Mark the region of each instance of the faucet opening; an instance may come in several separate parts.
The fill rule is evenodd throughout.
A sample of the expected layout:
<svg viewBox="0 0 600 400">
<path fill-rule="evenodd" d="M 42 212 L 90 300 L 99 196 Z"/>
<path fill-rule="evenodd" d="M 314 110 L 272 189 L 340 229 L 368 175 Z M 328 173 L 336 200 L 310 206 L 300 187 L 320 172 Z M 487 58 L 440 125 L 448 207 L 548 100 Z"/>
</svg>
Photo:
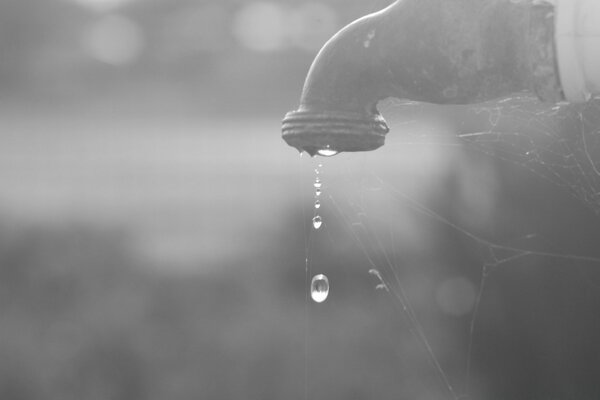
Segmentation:
<svg viewBox="0 0 600 400">
<path fill-rule="evenodd" d="M 519 2 L 491 0 L 397 0 L 385 9 L 358 19 L 333 36 L 320 51 L 312 64 L 304 85 L 298 110 L 287 113 L 283 119 L 282 136 L 289 145 L 312 155 L 329 155 L 346 152 L 375 150 L 383 145 L 389 128 L 377 109 L 378 101 L 391 97 L 437 104 L 472 104 L 503 97 L 529 89 L 545 100 L 557 101 L 563 99 L 555 64 L 553 38 L 554 23 L 551 4 L 529 0 Z"/>
<path fill-rule="evenodd" d="M 340 152 L 346 152 L 375 150 L 384 144 L 385 136 L 389 129 L 383 117 L 379 113 L 371 115 L 347 112 L 297 110 L 287 113 L 283 121 L 282 131 L 284 140 L 291 146 L 306 152 L 311 156 L 317 155 L 332 156 Z"/>
</svg>

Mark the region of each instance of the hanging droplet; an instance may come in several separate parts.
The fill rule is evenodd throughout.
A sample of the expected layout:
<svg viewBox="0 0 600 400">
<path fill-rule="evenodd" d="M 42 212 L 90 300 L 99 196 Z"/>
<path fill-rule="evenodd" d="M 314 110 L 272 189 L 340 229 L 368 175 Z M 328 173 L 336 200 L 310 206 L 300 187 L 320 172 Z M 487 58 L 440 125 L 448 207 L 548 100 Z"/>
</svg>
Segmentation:
<svg viewBox="0 0 600 400">
<path fill-rule="evenodd" d="M 321 155 L 319 156 L 330 157 L 338 154 L 338 151 L 328 148 L 323 148 L 325 149 L 321 149 L 317 150 L 317 154 Z"/>
<path fill-rule="evenodd" d="M 326 300 L 328 296 L 329 290 L 329 281 L 327 277 L 322 274 L 318 274 L 313 277 L 311 283 L 310 291 L 311 297 L 315 302 L 320 303 Z"/>
<path fill-rule="evenodd" d="M 319 229 L 321 227 L 322 223 L 322 218 L 318 215 L 317 215 L 313 218 L 312 223 L 313 221 L 313 226 L 315 229 Z"/>
<path fill-rule="evenodd" d="M 319 209 L 321 206 L 321 204 L 319 200 L 316 200 L 314 204 L 314 208 L 317 209 Z"/>
<path fill-rule="evenodd" d="M 316 188 L 315 193 L 315 194 L 317 197 L 321 195 L 321 190 L 320 188 Z"/>
<path fill-rule="evenodd" d="M 320 156 L 329 157 L 333 156 L 338 154 L 338 151 L 330 149 L 319 149 L 321 150 L 317 150 L 317 152 Z"/>
</svg>

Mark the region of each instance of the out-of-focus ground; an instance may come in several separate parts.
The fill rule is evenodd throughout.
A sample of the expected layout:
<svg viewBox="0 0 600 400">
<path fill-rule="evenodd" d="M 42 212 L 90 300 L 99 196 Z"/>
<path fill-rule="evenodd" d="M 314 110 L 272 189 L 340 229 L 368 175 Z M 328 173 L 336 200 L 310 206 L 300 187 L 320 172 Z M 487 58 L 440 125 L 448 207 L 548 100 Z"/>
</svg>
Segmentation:
<svg viewBox="0 0 600 400">
<path fill-rule="evenodd" d="M 362 1 L 4 0 L 0 3 L 0 399 L 118 399 L 434 399 L 451 398 L 424 350 L 411 334 L 417 327 L 406 320 L 401 305 L 374 287 L 379 283 L 368 270 L 391 262 L 421 323 L 429 344 L 458 394 L 467 392 L 467 377 L 473 399 L 599 398 L 597 378 L 600 352 L 598 345 L 599 264 L 575 256 L 598 256 L 594 165 L 571 161 L 597 152 L 598 140 L 589 135 L 584 154 L 564 140 L 544 141 L 553 134 L 576 135 L 580 132 L 542 118 L 533 110 L 513 118 L 491 107 L 476 109 L 426 107 L 389 102 L 381 106 L 392 127 L 386 146 L 369 154 L 342 154 L 324 162 L 323 229 L 310 234 L 315 160 L 300 157 L 279 138 L 282 114 L 296 106 L 304 76 L 318 48 L 334 32 L 352 19 L 385 6 L 389 1 Z M 494 252 L 487 241 L 560 256 L 525 256 L 494 271 L 487 281 L 472 339 L 468 332 L 483 265 L 515 254 Z M 305 260 L 308 254 L 311 273 L 326 272 L 332 284 L 330 298 L 320 306 L 305 300 Z M 517 157 L 535 145 L 513 132 L 538 134 L 540 149 L 557 157 L 539 165 Z M 458 132 L 490 131 L 490 147 L 469 146 L 454 137 Z M 470 375 L 466 373 L 469 341 L 472 345 Z"/>
</svg>

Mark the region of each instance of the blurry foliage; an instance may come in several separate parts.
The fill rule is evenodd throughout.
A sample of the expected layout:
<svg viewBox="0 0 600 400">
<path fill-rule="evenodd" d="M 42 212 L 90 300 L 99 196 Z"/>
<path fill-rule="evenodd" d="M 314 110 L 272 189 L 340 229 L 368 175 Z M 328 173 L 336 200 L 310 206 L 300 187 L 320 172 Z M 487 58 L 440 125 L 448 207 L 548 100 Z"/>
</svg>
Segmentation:
<svg viewBox="0 0 600 400">
<path fill-rule="evenodd" d="M 63 1 L 30 0 L 26 1 L 14 0 L 5 0 L 0 3 L 0 55 L 0 82 L 2 87 L 1 96 L 23 90 L 27 90 L 38 85 L 43 85 L 46 77 L 65 74 L 72 72 L 73 56 L 76 52 L 78 32 L 83 26 L 87 17 L 86 12 Z"/>
<path fill-rule="evenodd" d="M 0 234 L 0 398 L 15 400 L 52 399 L 112 399 L 116 400 L 167 399 L 301 399 L 304 395 L 303 355 L 304 309 L 303 279 L 293 278 L 303 267 L 290 260 L 287 240 L 273 244 L 272 264 L 222 270 L 219 274 L 187 272 L 181 275 L 150 270 L 129 251 L 129 236 L 121 231 L 104 231 L 76 226 L 11 226 L 6 222 Z M 362 394 L 359 398 L 385 398 L 386 394 L 401 391 L 400 386 L 379 385 L 378 381 L 409 367 L 388 350 L 391 338 L 398 339 L 399 326 L 390 319 L 394 312 L 360 275 L 362 266 L 354 263 L 333 277 L 337 279 L 336 296 L 330 304 L 336 311 L 324 306 L 313 316 L 320 326 L 311 333 L 311 351 L 316 359 L 329 360 L 315 365 L 319 393 L 339 398 L 349 391 Z M 337 383 L 324 387 L 320 384 L 321 378 Z M 252 264 L 257 260 L 238 260 L 230 262 Z M 410 375 L 420 372 L 412 364 Z"/>
<path fill-rule="evenodd" d="M 292 48 L 266 53 L 255 53 L 244 48 L 233 39 L 231 26 L 237 12 L 250 1 L 218 1 L 156 0 L 132 1 L 114 11 L 96 12 L 70 0 L 4 0 L 0 5 L 0 100 L 24 96 L 27 101 L 38 100 L 47 105 L 49 100 L 74 101 L 101 99 L 106 96 L 118 99 L 120 93 L 139 92 L 141 97 L 153 91 L 157 97 L 165 97 L 164 106 L 169 108 L 170 93 L 189 98 L 202 110 L 209 112 L 229 112 L 231 107 L 256 112 L 279 105 L 283 99 L 290 98 L 288 108 L 294 103 L 314 53 Z M 86 37 L 94 25 L 108 15 L 118 15 L 127 18 L 140 29 L 143 41 L 140 55 L 133 63 L 126 65 L 110 65 L 94 59 L 85 48 Z M 335 8 L 339 15 L 340 26 L 364 14 L 379 9 L 390 1 L 349 2 L 339 1 L 322 1 Z M 299 4 L 289 1 L 290 6 Z"/>
<path fill-rule="evenodd" d="M 421 346 L 416 343 L 401 308 L 382 290 L 373 289 L 378 281 L 368 274 L 369 262 L 347 234 L 337 235 L 338 246 L 315 249 L 311 256 L 333 283 L 329 299 L 323 304 L 305 303 L 303 241 L 301 206 L 296 206 L 273 232 L 263 238 L 269 244 L 269 254 L 248 258 L 234 253 L 213 271 L 198 266 L 199 273 L 170 271 L 168 264 L 152 269 L 133 253 L 129 233 L 116 229 L 104 230 L 76 225 L 22 226 L 5 217 L 0 232 L 0 398 L 22 400 L 112 399 L 116 400 L 205 399 L 303 399 L 306 389 L 311 398 L 395 399 L 443 398 L 444 389 Z M 595 305 L 600 300 L 593 265 L 566 275 L 562 259 L 546 260 L 532 257 L 505 269 L 495 271 L 482 307 L 475 337 L 474 378 L 487 388 L 488 399 L 527 398 L 555 393 L 580 393 L 593 397 L 600 393 L 594 361 L 598 328 Z M 462 382 L 468 335 L 464 334 L 468 319 L 447 317 L 433 302 L 435 284 L 460 271 L 477 280 L 478 266 L 467 262 L 474 250 L 457 232 L 441 230 L 428 246 L 436 251 L 428 259 L 408 244 L 383 241 L 384 253 L 393 254 L 400 280 L 407 287 L 430 343 L 453 382 Z M 310 367 L 306 382 L 304 376 L 305 357 Z M 527 378 L 533 374 L 540 376 L 536 383 Z M 430 286 L 417 284 L 430 278 Z M 305 304 L 311 321 L 305 321 Z M 338 221 L 330 218 L 332 230 Z"/>
<path fill-rule="evenodd" d="M 198 267 L 203 273 L 172 274 L 167 265 L 158 273 L 134 255 L 128 233 L 78 226 L 19 226 L 4 218 L 0 227 L 0 399 L 18 400 L 149 399 L 304 399 L 305 388 L 311 398 L 398 399 L 436 398 L 443 390 L 423 351 L 414 343 L 402 314 L 367 275 L 369 265 L 353 241 L 337 238 L 340 245 L 313 253 L 333 283 L 331 297 L 321 307 L 310 307 L 310 345 L 305 355 L 305 295 L 303 218 L 300 204 L 291 204 L 286 217 L 261 238 L 269 254 L 243 258 L 235 252 L 219 266 Z M 229 25 L 236 11 L 249 1 L 148 0 L 133 2 L 114 12 L 133 20 L 144 34 L 144 49 L 135 63 L 116 66 L 95 61 L 82 46 L 82 37 L 102 15 L 65 0 L 1 0 L 0 9 L 0 99 L 6 102 L 21 98 L 29 108 L 36 99 L 46 107 L 60 100 L 87 104 L 108 99 L 109 104 L 159 96 L 163 107 L 186 105 L 205 112 L 257 112 L 275 107 L 295 107 L 305 73 L 314 55 L 296 47 L 263 54 L 246 50 L 234 41 Z M 573 398 L 598 397 L 596 340 L 599 328 L 595 306 L 600 300 L 591 269 L 566 275 L 562 259 L 544 260 L 529 258 L 514 267 L 498 271 L 490 282 L 490 294 L 484 301 L 474 345 L 473 365 L 484 385 L 489 385 L 498 398 L 514 398 L 515 393 Z M 542 236 L 553 240 L 543 248 L 553 252 L 557 243 L 573 242 L 574 254 L 587 254 L 596 247 L 597 231 L 582 239 L 562 227 L 592 225 L 587 213 L 569 214 L 554 192 L 547 194 L 521 179 L 523 169 L 508 170 L 506 180 L 515 187 L 500 194 L 514 218 L 499 221 L 492 229 L 534 217 L 530 210 L 547 207 L 551 214 L 531 223 Z M 401 281 L 416 282 L 427 272 L 435 283 L 457 271 L 467 271 L 475 283 L 481 270 L 479 250 L 454 231 L 437 227 L 437 235 L 428 245 L 432 255 L 421 255 L 402 242 L 387 253 L 396 255 Z M 415 303 L 431 342 L 454 382 L 463 379 L 467 321 L 446 316 L 431 302 L 432 293 L 417 293 L 425 301 Z M 339 15 L 340 26 L 391 1 L 328 0 Z M 461 198 L 452 194 L 458 184 L 451 182 L 440 193 L 435 209 L 452 216 Z M 305 356 L 311 367 L 307 381 L 304 377 Z M 537 373 L 538 383 L 529 379 Z"/>
</svg>

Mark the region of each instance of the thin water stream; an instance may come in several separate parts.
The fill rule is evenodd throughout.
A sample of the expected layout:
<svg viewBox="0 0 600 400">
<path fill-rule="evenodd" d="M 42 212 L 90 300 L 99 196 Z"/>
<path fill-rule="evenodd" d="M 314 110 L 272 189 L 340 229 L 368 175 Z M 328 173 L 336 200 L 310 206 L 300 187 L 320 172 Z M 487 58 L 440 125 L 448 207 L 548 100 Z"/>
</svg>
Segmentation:
<svg viewBox="0 0 600 400">
<path fill-rule="evenodd" d="M 315 302 L 320 303 L 327 299 L 329 292 L 329 279 L 323 274 L 317 274 L 311 279 L 310 290 L 311 297 Z M 315 230 L 319 230 L 323 226 L 323 221 L 317 210 L 319 210 L 321 206 L 320 200 L 322 184 L 320 176 L 323 165 L 320 162 L 315 170 L 315 180 L 313 184 L 315 191 L 315 201 L 314 203 L 315 213 L 312 219 L 312 225 Z"/>
</svg>

